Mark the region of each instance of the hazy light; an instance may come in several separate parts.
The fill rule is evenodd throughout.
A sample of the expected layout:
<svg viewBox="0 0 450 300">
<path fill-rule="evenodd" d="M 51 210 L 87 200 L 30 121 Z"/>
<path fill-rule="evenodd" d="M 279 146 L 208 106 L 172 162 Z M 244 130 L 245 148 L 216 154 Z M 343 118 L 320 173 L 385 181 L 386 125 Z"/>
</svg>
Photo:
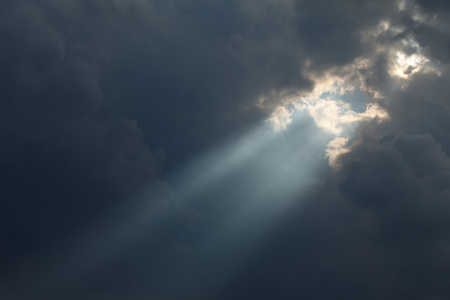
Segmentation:
<svg viewBox="0 0 450 300">
<path fill-rule="evenodd" d="M 205 154 L 196 159 L 176 174 L 169 180 L 176 186 L 177 197 L 184 199 L 190 199 L 231 172 L 232 172 L 250 158 L 257 152 L 271 142 L 276 133 L 269 127 L 262 123 L 262 126 L 255 129 L 248 134 L 233 141 L 229 141 L 221 145 L 216 149 Z"/>
</svg>

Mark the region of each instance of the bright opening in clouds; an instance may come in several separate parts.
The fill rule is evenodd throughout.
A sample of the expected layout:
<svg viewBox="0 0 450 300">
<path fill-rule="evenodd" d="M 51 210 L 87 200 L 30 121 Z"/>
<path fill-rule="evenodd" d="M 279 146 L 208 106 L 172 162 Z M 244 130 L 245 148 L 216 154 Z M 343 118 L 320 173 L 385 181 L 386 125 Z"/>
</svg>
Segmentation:
<svg viewBox="0 0 450 300">
<path fill-rule="evenodd" d="M 306 112 L 312 119 L 317 127 L 326 133 L 332 134 L 336 137 L 329 144 L 324 152 L 325 158 L 329 159 L 329 165 L 335 169 L 338 169 L 337 158 L 340 155 L 348 152 L 347 146 L 350 139 L 354 137 L 356 128 L 365 122 L 374 122 L 379 124 L 389 118 L 388 113 L 377 103 L 370 100 L 360 91 L 358 87 L 351 85 L 344 79 L 327 78 L 317 81 L 314 90 L 296 99 L 284 100 L 289 106 L 281 106 L 276 109 L 267 121 L 273 127 L 276 132 L 286 129 L 291 123 L 295 111 Z M 362 108 L 359 112 L 355 107 L 359 104 Z"/>
<path fill-rule="evenodd" d="M 396 52 L 396 61 L 394 75 L 404 78 L 408 78 L 409 75 L 418 72 L 421 68 L 428 60 L 423 56 L 415 54 L 410 55 L 400 52 Z"/>
</svg>

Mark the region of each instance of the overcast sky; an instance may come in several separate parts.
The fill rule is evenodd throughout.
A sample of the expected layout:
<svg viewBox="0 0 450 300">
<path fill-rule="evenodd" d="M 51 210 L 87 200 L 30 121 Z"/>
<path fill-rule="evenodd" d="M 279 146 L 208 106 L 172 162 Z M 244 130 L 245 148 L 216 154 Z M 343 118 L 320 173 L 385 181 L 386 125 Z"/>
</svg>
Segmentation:
<svg viewBox="0 0 450 300">
<path fill-rule="evenodd" d="M 450 2 L 443 0 L 107 0 L 2 0 L 0 6 L 0 298 L 7 300 L 51 299 L 123 300 L 162 299 L 385 299 L 450 300 L 450 142 Z"/>
</svg>

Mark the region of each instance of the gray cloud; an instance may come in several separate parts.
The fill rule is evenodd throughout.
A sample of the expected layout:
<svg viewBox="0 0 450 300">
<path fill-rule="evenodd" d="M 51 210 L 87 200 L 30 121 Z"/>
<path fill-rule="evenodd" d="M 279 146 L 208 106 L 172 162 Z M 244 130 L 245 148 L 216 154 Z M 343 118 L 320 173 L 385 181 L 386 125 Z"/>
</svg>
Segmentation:
<svg viewBox="0 0 450 300">
<path fill-rule="evenodd" d="M 401 12 L 393 1 L 143 1 L 71 1 L 35 0 L 0 2 L 0 131 L 1 197 L 0 245 L 2 268 L 0 276 L 6 299 L 18 299 L 36 289 L 31 282 L 37 277 L 60 279 L 60 289 L 48 294 L 45 286 L 42 295 L 66 298 L 68 291 L 75 297 L 89 299 L 179 298 L 268 299 L 312 298 L 317 299 L 448 299 L 449 242 L 448 203 L 450 188 L 448 77 L 448 6 L 445 1 L 407 1 Z M 286 105 L 290 96 L 305 95 L 320 83 L 317 78 L 324 74 L 346 75 L 349 81 L 359 86 L 369 101 L 376 102 L 391 116 L 389 120 L 361 125 L 346 152 L 338 157 L 341 169 L 335 172 L 321 161 L 309 175 L 313 183 L 260 241 L 252 257 L 237 258 L 227 253 L 208 253 L 208 243 L 224 219 L 256 193 L 252 183 L 291 189 L 309 164 L 300 154 L 308 138 L 321 135 L 306 114 L 270 144 L 243 162 L 235 170 L 198 195 L 193 203 L 181 204 L 166 179 L 187 162 L 215 146 L 245 134 L 263 123 L 279 105 Z M 68 248 L 91 255 L 91 261 L 104 262 L 90 273 L 92 278 L 77 278 L 69 271 L 61 276 L 44 262 L 60 261 L 56 248 L 91 231 L 95 233 L 90 241 Z M 400 73 L 408 77 L 400 80 L 393 72 L 396 52 L 425 55 L 427 66 L 401 65 Z M 121 248 L 108 230 L 102 230 L 102 219 L 121 237 L 128 237 L 128 247 Z M 280 164 L 291 177 L 282 180 L 274 177 Z M 60 264 L 77 273 L 70 256 Z M 87 274 L 88 259 L 79 265 L 79 274 Z M 129 217 L 142 212 L 142 222 Z M 233 275 L 220 276 L 221 267 Z M 278 202 L 290 198 L 280 192 Z M 376 32 L 389 20 L 388 29 Z M 148 206 L 159 208 L 146 215 Z M 113 252 L 107 260 L 102 253 Z M 267 191 L 263 199 L 274 196 Z M 191 176 L 200 176 L 198 169 Z"/>
<path fill-rule="evenodd" d="M 85 230 L 96 214 L 114 207 L 121 198 L 128 198 L 145 186 L 153 183 L 156 189 L 167 189 L 165 185 L 160 185 L 157 176 L 161 169 L 162 153 L 149 150 L 141 131 L 134 120 L 113 117 L 99 118 L 97 113 L 103 99 L 98 74 L 98 62 L 66 50 L 70 47 L 67 37 L 52 26 L 52 20 L 45 17 L 45 11 L 36 4 L 26 2 L 13 5 L 2 12 L 1 63 L 3 67 L 1 73 L 2 123 L 1 137 L 3 142 L 0 151 L 2 187 L 2 218 L 1 225 L 3 278 L 25 259 L 34 263 L 33 253 L 40 253 L 76 232 Z"/>
</svg>

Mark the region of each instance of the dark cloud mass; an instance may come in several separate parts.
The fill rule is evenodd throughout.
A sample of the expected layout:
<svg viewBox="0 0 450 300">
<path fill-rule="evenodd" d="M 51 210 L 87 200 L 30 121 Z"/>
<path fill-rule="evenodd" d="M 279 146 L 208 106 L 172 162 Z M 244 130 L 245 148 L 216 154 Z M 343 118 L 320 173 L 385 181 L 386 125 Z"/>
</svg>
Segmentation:
<svg viewBox="0 0 450 300">
<path fill-rule="evenodd" d="M 450 299 L 450 73 L 450 8 L 447 1 L 400 0 L 396 1 L 207 0 L 63 0 L 7 1 L 0 1 L 0 231 L 0 298 L 8 300 L 39 299 L 98 299 L 103 300 L 166 299 L 400 299 L 437 300 Z M 365 112 L 349 110 L 359 102 Z M 349 88 L 358 92 L 346 97 Z"/>
</svg>

